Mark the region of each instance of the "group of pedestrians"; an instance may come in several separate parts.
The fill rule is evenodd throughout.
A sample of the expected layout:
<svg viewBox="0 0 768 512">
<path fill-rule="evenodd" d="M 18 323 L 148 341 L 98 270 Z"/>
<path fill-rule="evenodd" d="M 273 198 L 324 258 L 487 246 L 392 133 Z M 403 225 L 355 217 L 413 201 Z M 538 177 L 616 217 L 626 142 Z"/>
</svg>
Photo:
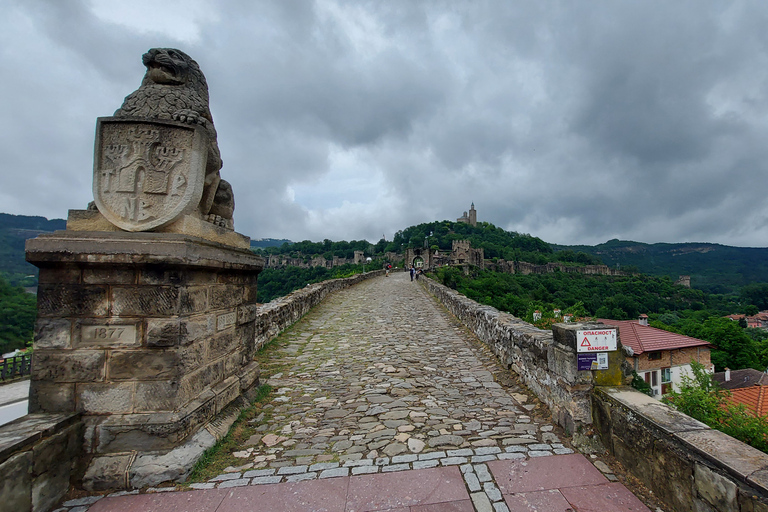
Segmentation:
<svg viewBox="0 0 768 512">
<path fill-rule="evenodd" d="M 418 280 L 419 276 L 423 273 L 421 269 L 417 269 L 412 265 L 410 269 L 410 275 L 411 281 L 414 281 L 414 279 Z"/>
<path fill-rule="evenodd" d="M 419 276 L 423 274 L 422 268 L 416 269 L 414 265 L 411 265 L 410 270 L 410 275 L 411 281 L 418 280 Z M 391 269 L 392 269 L 392 264 L 385 264 L 384 267 L 385 271 L 385 276 L 388 277 Z"/>
</svg>

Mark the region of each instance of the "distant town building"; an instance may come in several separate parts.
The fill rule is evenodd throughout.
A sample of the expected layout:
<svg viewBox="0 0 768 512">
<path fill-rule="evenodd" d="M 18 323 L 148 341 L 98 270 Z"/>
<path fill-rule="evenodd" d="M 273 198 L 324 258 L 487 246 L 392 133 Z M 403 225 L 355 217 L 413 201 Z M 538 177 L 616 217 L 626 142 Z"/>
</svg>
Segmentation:
<svg viewBox="0 0 768 512">
<path fill-rule="evenodd" d="M 627 360 L 640 377 L 652 387 L 655 397 L 659 398 L 672 390 L 678 390 L 684 375 L 692 375 L 691 362 L 695 361 L 703 365 L 706 370 L 711 373 L 715 370 L 710 357 L 711 344 L 706 341 L 666 331 L 648 326 L 647 315 L 641 315 L 640 320 L 626 321 L 599 319 L 603 323 L 618 327 L 620 341 L 623 346 L 631 348 L 633 353 Z"/>
<path fill-rule="evenodd" d="M 739 321 L 743 319 L 746 323 L 748 328 L 761 328 L 768 329 L 768 311 L 762 311 L 757 314 L 753 316 L 747 316 L 743 314 L 735 314 L 727 315 L 727 317 L 733 321 Z"/>
<path fill-rule="evenodd" d="M 467 223 L 473 226 L 477 226 L 477 213 L 474 206 L 474 203 L 471 203 L 471 206 L 469 212 L 463 212 L 463 216 L 457 219 L 457 222 L 463 223 Z"/>
</svg>

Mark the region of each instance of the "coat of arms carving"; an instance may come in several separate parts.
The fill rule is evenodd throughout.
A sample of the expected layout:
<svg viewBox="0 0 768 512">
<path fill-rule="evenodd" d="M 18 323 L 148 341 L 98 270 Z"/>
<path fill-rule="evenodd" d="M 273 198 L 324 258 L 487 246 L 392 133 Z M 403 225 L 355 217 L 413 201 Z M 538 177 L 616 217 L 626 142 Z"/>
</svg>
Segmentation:
<svg viewBox="0 0 768 512">
<path fill-rule="evenodd" d="M 127 231 L 146 231 L 168 224 L 184 214 L 192 213 L 199 205 L 204 186 L 207 144 L 205 131 L 198 126 L 168 121 L 109 118 L 99 118 L 97 124 L 93 187 L 95 203 L 99 210 L 110 222 Z"/>
</svg>

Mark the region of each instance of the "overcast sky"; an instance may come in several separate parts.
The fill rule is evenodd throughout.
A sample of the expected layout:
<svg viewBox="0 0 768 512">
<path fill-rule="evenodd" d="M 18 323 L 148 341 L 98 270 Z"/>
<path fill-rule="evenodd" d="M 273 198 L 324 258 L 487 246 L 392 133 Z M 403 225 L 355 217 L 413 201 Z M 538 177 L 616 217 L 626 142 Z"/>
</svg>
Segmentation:
<svg viewBox="0 0 768 512">
<path fill-rule="evenodd" d="M 91 201 L 93 139 L 96 117 L 111 115 L 140 84 L 144 71 L 140 56 L 152 47 L 176 47 L 198 61 L 209 83 L 211 107 L 224 164 L 221 173 L 235 188 L 235 230 L 254 238 L 391 240 L 395 230 L 434 220 L 456 220 L 474 201 L 479 220 L 561 244 L 596 244 L 615 238 L 650 242 L 713 242 L 741 246 L 768 247 L 768 1 L 734 2 L 696 0 L 607 2 L 475 0 L 469 1 L 207 0 L 0 0 L 0 212 L 61 218 Z"/>
</svg>

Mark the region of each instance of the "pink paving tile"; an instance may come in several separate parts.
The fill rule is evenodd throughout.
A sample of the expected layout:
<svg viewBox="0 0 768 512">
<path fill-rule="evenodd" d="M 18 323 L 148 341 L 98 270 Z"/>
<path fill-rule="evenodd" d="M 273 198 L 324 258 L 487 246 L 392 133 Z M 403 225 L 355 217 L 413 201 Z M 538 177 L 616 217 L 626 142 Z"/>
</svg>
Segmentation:
<svg viewBox="0 0 768 512">
<path fill-rule="evenodd" d="M 101 499 L 89 508 L 89 512 L 204 512 L 214 512 L 228 493 L 226 489 L 211 489 L 195 491 L 158 493 L 125 496 Z"/>
<path fill-rule="evenodd" d="M 410 507 L 410 512 L 474 512 L 475 510 L 471 500 L 464 500 L 415 506 Z"/>
<path fill-rule="evenodd" d="M 595 486 L 573 487 L 560 490 L 572 506 L 580 512 L 649 512 L 649 510 L 642 502 L 620 483 L 611 483 Z"/>
<path fill-rule="evenodd" d="M 392 509 L 464 500 L 470 499 L 458 466 L 445 467 L 387 473 L 350 477 L 346 512 L 359 512 L 382 511 Z"/>
<path fill-rule="evenodd" d="M 349 477 L 318 480 L 309 480 L 301 482 L 250 486 L 227 489 L 227 494 L 216 512 L 318 512 L 344 512 Z"/>
<path fill-rule="evenodd" d="M 497 483 L 502 493 L 507 494 L 563 488 L 608 483 L 607 479 L 581 454 L 570 454 L 555 456 L 541 457 L 524 460 L 509 460 L 491 461 L 487 464 Z"/>
<path fill-rule="evenodd" d="M 573 512 L 572 507 L 564 497 L 558 490 L 546 490 L 544 491 L 537 491 L 504 495 L 505 502 L 511 512 Z"/>
</svg>

